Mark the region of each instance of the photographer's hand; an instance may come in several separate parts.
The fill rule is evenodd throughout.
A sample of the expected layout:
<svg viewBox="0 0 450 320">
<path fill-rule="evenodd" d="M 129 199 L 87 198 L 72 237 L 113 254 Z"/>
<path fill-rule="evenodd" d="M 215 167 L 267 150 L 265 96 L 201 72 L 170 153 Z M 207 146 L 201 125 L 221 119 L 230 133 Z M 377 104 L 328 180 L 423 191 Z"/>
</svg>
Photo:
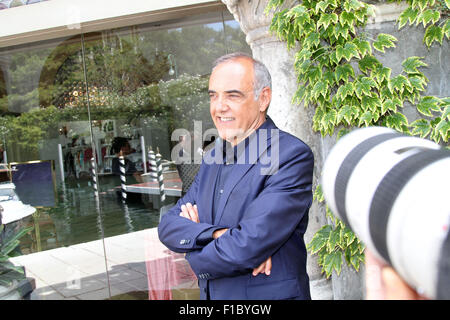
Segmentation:
<svg viewBox="0 0 450 320">
<path fill-rule="evenodd" d="M 389 266 L 379 259 L 371 252 L 366 248 L 365 252 L 366 266 L 366 300 L 422 300 L 427 298 L 420 295 L 403 280 L 392 267 Z"/>
</svg>

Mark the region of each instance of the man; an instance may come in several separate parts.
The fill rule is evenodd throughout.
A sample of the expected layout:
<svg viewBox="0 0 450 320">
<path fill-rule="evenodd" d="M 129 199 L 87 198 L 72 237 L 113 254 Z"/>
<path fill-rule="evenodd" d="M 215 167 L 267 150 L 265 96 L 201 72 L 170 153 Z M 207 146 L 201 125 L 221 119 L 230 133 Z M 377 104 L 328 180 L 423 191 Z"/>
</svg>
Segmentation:
<svg viewBox="0 0 450 320">
<path fill-rule="evenodd" d="M 170 211 L 163 216 L 158 228 L 160 240 L 172 251 L 187 253 L 186 258 L 197 275 L 202 299 L 310 299 L 309 280 L 306 270 L 306 251 L 303 237 L 308 221 L 308 211 L 312 201 L 313 155 L 309 147 L 297 138 L 278 129 L 266 114 L 271 100 L 271 79 L 266 67 L 246 54 L 236 53 L 219 58 L 216 62 L 209 80 L 210 112 L 219 135 L 215 148 L 206 153 L 199 171 L 192 186 Z M 270 155 L 270 171 L 265 166 Z M 225 141 L 225 152 L 222 148 Z"/>
</svg>

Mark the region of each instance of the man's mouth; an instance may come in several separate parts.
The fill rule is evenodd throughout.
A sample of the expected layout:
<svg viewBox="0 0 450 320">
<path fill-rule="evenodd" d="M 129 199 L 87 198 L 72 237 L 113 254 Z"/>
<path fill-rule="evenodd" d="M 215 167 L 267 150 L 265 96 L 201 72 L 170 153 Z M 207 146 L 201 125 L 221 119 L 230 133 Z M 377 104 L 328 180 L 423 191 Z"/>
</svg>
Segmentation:
<svg viewBox="0 0 450 320">
<path fill-rule="evenodd" d="M 235 118 L 231 117 L 218 117 L 221 122 L 229 122 L 235 120 Z"/>
</svg>

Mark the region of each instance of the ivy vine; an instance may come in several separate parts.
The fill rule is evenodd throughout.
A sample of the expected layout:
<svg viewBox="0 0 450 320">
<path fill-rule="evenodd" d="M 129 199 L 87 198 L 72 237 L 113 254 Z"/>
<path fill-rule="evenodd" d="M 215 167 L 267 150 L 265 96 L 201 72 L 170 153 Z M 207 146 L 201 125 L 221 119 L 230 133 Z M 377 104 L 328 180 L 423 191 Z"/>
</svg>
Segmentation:
<svg viewBox="0 0 450 320">
<path fill-rule="evenodd" d="M 298 77 L 298 88 L 293 98 L 293 103 L 303 103 L 305 107 L 315 106 L 312 128 L 323 136 L 333 135 L 338 128 L 337 139 L 352 128 L 371 126 L 383 126 L 392 128 L 403 133 L 431 139 L 437 143 L 448 144 L 450 133 L 450 99 L 424 95 L 425 89 L 429 81 L 421 69 L 427 66 L 423 57 L 413 56 L 406 58 L 402 63 L 402 72 L 396 75 L 392 74 L 392 69 L 384 65 L 376 58 L 375 53 L 382 54 L 388 49 L 396 47 L 397 38 L 389 34 L 379 33 L 374 39 L 363 30 L 375 11 L 373 5 L 357 0 L 304 0 L 289 8 L 283 8 L 284 0 L 270 0 L 266 8 L 266 14 L 273 10 L 274 14 L 270 27 L 271 31 L 276 33 L 280 39 L 286 42 L 289 50 L 296 49 L 294 68 Z M 332 212 L 326 207 L 327 216 L 331 224 L 323 226 L 313 237 L 308 246 L 309 253 L 318 255 L 318 262 L 328 279 L 334 270 L 339 274 L 342 268 L 342 258 L 357 271 L 364 260 L 364 246 L 343 222 L 333 216 Z M 425 29 L 423 42 L 429 48 L 436 42 L 440 44 L 446 39 L 450 39 L 450 24 L 449 20 L 450 0 L 407 0 L 408 7 L 402 12 L 397 21 L 399 30 L 406 25 L 422 25 Z M 406 102 L 415 106 L 421 118 L 409 123 L 402 110 Z M 314 194 L 314 201 L 325 202 L 319 185 Z"/>
</svg>

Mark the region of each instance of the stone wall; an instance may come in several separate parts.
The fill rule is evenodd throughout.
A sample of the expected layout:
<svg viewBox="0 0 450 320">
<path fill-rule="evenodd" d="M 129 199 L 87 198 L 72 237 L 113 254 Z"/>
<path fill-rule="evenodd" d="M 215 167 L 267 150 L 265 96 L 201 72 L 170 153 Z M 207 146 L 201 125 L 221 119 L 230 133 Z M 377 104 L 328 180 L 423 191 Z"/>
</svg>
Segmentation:
<svg viewBox="0 0 450 320">
<path fill-rule="evenodd" d="M 317 185 L 325 159 L 335 142 L 335 136 L 322 138 L 319 133 L 313 132 L 312 127 L 313 107 L 305 108 L 301 105 L 292 104 L 291 101 L 297 86 L 297 77 L 293 68 L 294 56 L 295 52 L 287 50 L 286 45 L 268 31 L 272 16 L 263 14 L 269 0 L 222 0 L 238 22 L 246 36 L 246 40 L 252 49 L 254 57 L 266 64 L 271 73 L 273 82 L 273 97 L 268 114 L 280 128 L 298 137 L 310 146 L 315 156 L 314 177 L 314 187 Z M 430 80 L 426 94 L 441 96 L 450 96 L 449 84 L 450 72 L 450 53 L 447 40 L 441 46 L 435 43 L 429 51 L 422 42 L 424 32 L 422 27 L 405 27 L 399 32 L 395 20 L 405 7 L 404 4 L 387 4 L 376 1 L 376 16 L 365 29 L 374 38 L 380 33 L 390 33 L 398 38 L 397 48 L 386 49 L 386 54 L 377 56 L 382 63 L 392 68 L 393 77 L 401 72 L 401 63 L 407 56 L 417 56 L 426 57 L 425 62 L 430 66 L 423 71 Z M 310 279 L 312 299 L 364 299 L 364 265 L 358 274 L 350 268 L 344 267 L 340 276 L 334 274 L 331 280 L 326 280 L 317 264 L 317 257 L 308 255 L 308 272 Z M 308 229 L 304 241 L 309 242 L 315 232 L 327 223 L 324 207 L 314 203 L 310 210 Z M 411 122 L 418 114 L 413 107 L 405 106 L 405 113 Z M 284 6 L 289 7 L 295 5 L 298 1 L 286 0 Z"/>
</svg>

